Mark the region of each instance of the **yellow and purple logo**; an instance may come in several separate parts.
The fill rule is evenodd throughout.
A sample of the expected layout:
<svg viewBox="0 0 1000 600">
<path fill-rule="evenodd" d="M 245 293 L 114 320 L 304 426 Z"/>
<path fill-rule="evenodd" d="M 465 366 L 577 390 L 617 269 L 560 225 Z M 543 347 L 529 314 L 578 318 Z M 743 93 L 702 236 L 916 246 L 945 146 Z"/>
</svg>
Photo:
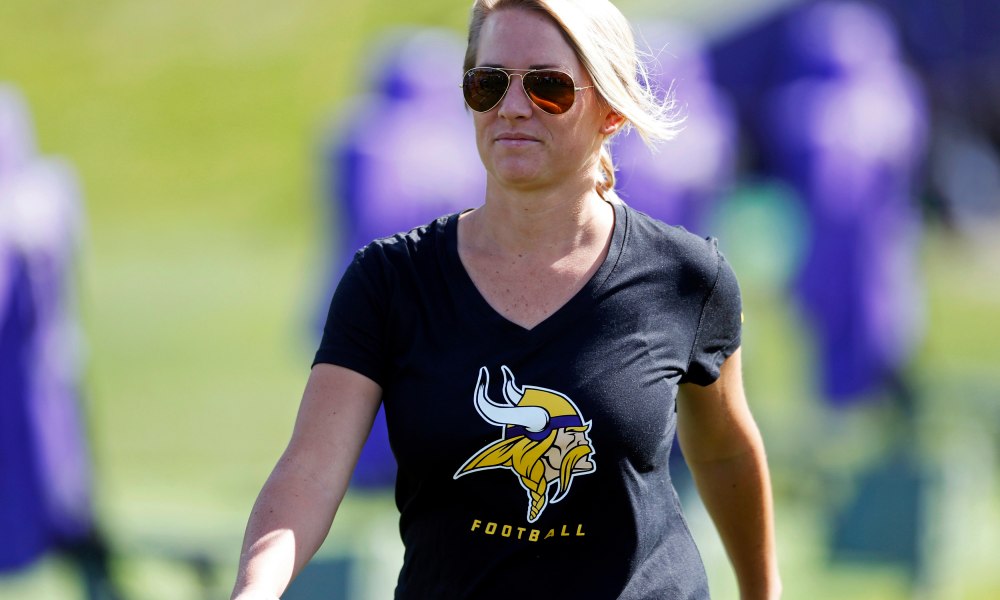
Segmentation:
<svg viewBox="0 0 1000 600">
<path fill-rule="evenodd" d="M 454 480 L 471 472 L 489 469 L 509 469 L 515 474 L 528 494 L 527 521 L 533 524 L 547 507 L 565 498 L 569 491 L 574 477 L 594 472 L 597 468 L 592 458 L 595 452 L 588 434 L 592 423 L 585 422 L 579 410 L 569 397 L 553 390 L 534 386 L 517 386 L 510 368 L 501 366 L 504 379 L 502 392 L 505 403 L 496 403 L 488 397 L 489 373 L 486 367 L 481 367 L 474 394 L 474 406 L 485 421 L 503 428 L 501 439 L 486 445 L 460 467 L 454 476 Z"/>
</svg>

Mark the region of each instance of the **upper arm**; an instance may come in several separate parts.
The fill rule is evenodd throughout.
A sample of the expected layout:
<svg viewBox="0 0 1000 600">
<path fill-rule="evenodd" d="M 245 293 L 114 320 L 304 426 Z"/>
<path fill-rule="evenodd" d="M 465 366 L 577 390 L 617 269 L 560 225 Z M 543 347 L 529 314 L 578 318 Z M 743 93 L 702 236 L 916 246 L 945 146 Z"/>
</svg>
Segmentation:
<svg viewBox="0 0 1000 600">
<path fill-rule="evenodd" d="M 739 348 L 721 365 L 719 377 L 710 385 L 685 384 L 681 386 L 678 402 L 678 436 L 687 461 L 700 462 L 724 459 L 745 451 L 747 444 L 759 436 L 747 403 L 743 386 L 741 367 L 741 352 Z"/>
<path fill-rule="evenodd" d="M 363 445 L 370 431 L 381 400 L 381 387 L 371 379 L 352 370 L 332 364 L 319 363 L 312 369 L 303 395 L 292 436 L 282 461 L 314 481 L 321 482 L 341 497 L 345 491 Z"/>
</svg>

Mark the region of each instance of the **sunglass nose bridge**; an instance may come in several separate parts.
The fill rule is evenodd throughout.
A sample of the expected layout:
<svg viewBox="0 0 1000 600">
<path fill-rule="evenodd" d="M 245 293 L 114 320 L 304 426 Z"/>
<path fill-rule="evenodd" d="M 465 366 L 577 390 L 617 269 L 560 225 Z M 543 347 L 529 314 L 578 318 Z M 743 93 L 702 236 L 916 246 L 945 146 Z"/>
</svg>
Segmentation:
<svg viewBox="0 0 1000 600">
<path fill-rule="evenodd" d="M 502 104 L 510 92 L 510 88 L 515 85 L 512 78 L 516 76 L 520 78 L 520 84 L 519 86 L 523 94 L 529 105 L 529 111 L 531 104 L 535 103 L 525 84 L 524 78 L 528 73 L 507 72 L 508 78 L 508 87 L 505 94 L 498 103 L 498 106 Z"/>
</svg>

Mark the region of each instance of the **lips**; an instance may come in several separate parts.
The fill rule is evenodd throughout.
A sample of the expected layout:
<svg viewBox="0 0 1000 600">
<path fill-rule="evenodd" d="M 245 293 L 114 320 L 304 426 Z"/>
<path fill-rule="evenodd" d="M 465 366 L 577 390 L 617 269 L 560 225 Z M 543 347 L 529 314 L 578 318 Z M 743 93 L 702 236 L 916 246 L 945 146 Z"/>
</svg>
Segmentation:
<svg viewBox="0 0 1000 600">
<path fill-rule="evenodd" d="M 507 145 L 526 145 L 532 143 L 536 143 L 540 141 L 538 138 L 527 134 L 519 133 L 503 133 L 496 136 L 495 141 Z"/>
</svg>

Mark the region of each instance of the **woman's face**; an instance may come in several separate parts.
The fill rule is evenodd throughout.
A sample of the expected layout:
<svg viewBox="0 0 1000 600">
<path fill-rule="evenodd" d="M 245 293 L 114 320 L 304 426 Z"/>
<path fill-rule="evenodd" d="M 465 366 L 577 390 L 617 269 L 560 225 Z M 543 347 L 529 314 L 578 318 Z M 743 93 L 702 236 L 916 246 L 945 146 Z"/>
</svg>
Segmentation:
<svg viewBox="0 0 1000 600">
<path fill-rule="evenodd" d="M 576 92 L 575 102 L 567 112 L 557 115 L 545 113 L 526 96 L 519 74 L 513 74 L 508 92 L 497 106 L 485 113 L 473 113 L 478 150 L 491 182 L 510 189 L 531 190 L 567 182 L 567 178 L 578 177 L 592 184 L 595 177 L 599 150 L 604 137 L 602 129 L 608 119 L 609 109 L 603 109 L 593 88 Z M 573 50 L 564 39 L 559 28 L 546 15 L 522 9 L 505 9 L 487 17 L 480 35 L 476 66 L 489 66 L 512 69 L 557 69 L 571 74 L 577 87 L 590 86 L 592 82 Z"/>
</svg>

